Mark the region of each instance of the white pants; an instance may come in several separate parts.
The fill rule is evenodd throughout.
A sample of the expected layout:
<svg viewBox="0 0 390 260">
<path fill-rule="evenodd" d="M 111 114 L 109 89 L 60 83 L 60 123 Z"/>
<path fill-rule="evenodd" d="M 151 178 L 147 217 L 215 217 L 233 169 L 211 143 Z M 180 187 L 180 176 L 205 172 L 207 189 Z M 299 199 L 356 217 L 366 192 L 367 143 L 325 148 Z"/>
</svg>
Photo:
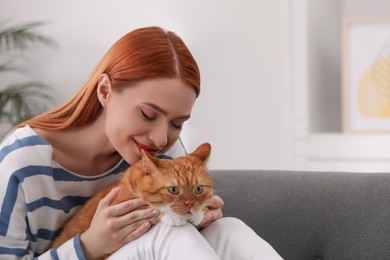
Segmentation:
<svg viewBox="0 0 390 260">
<path fill-rule="evenodd" d="M 158 224 L 138 239 L 127 244 L 115 252 L 109 259 L 112 260 L 136 259 L 149 260 L 212 260 L 220 259 L 227 260 L 244 260 L 248 259 L 255 260 L 259 260 L 263 259 L 270 260 L 278 260 L 282 259 L 274 249 L 251 229 L 240 220 L 233 218 L 223 218 L 214 222 L 200 232 L 191 223 L 180 227 L 173 227 L 163 223 Z"/>
</svg>

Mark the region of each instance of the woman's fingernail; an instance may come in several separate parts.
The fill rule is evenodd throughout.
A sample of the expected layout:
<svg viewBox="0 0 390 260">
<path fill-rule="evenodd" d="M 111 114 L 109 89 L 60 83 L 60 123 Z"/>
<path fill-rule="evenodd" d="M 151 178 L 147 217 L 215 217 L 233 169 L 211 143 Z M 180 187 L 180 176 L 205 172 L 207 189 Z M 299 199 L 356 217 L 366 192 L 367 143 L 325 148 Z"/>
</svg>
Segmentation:
<svg viewBox="0 0 390 260">
<path fill-rule="evenodd" d="M 149 222 L 145 222 L 144 226 L 145 228 L 149 228 L 151 225 L 152 224 L 148 221 Z"/>
<path fill-rule="evenodd" d="M 152 215 L 158 215 L 161 213 L 156 209 L 155 209 L 152 211 Z"/>
</svg>

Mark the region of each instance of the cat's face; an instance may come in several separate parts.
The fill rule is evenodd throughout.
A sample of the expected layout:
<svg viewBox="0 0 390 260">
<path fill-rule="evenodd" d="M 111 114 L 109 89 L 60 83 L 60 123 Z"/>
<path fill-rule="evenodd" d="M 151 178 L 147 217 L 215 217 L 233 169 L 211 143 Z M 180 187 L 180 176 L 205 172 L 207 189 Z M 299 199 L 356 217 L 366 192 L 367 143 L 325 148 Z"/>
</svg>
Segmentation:
<svg viewBox="0 0 390 260">
<path fill-rule="evenodd" d="M 158 159 L 154 157 L 144 154 L 142 161 L 145 174 L 141 181 L 141 185 L 137 185 L 137 192 L 140 198 L 147 203 L 160 209 L 163 213 L 171 211 L 178 215 L 184 219 L 191 219 L 196 213 L 204 208 L 206 203 L 213 195 L 211 178 L 208 173 L 206 164 L 209 157 L 211 148 L 209 144 L 203 144 L 197 148 L 194 152 L 188 155 L 171 160 Z"/>
</svg>

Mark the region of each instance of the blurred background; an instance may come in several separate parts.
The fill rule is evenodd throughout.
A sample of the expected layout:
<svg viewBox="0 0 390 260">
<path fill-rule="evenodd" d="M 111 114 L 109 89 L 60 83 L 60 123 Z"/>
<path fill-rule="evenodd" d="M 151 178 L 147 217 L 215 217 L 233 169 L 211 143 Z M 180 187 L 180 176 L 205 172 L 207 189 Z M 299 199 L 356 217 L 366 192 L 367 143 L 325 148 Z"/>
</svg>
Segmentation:
<svg viewBox="0 0 390 260">
<path fill-rule="evenodd" d="M 64 1 L 42 0 L 0 0 L 0 26 L 16 25 L 38 21 L 45 22 L 36 31 L 56 41 L 56 48 L 37 48 L 24 55 L 25 63 L 22 77 L 38 80 L 54 88 L 55 105 L 63 102 L 72 96 L 110 46 L 123 35 L 136 28 L 157 25 L 176 33 L 185 41 L 198 63 L 202 75 L 201 94 L 195 105 L 191 119 L 184 128 L 182 137 L 187 149 L 191 151 L 203 142 L 210 142 L 213 149 L 209 167 L 213 169 L 295 169 L 381 171 L 389 170 L 390 163 L 390 142 L 388 134 L 345 134 L 342 130 L 342 116 L 341 85 L 342 71 L 341 24 L 344 17 L 369 16 L 390 16 L 390 2 L 386 0 L 215 0 L 182 1 L 178 0 L 146 0 L 142 1 L 126 0 L 72 0 Z M 2 83 L 16 80 L 12 74 L 0 77 Z"/>
</svg>

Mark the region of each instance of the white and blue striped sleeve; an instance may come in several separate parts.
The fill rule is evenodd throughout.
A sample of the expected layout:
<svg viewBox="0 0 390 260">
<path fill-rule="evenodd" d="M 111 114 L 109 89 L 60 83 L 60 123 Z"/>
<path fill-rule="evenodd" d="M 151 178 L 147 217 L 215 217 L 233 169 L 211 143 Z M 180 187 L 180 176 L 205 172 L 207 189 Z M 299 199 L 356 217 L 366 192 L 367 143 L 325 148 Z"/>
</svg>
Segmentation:
<svg viewBox="0 0 390 260">
<path fill-rule="evenodd" d="M 58 221 L 58 216 L 49 214 L 51 209 L 45 203 L 52 200 L 50 189 L 44 185 L 48 185 L 43 181 L 50 178 L 51 171 L 51 146 L 39 137 L 28 132 L 20 132 L 16 135 L 10 135 L 0 146 L 0 259 L 30 259 L 37 257 L 40 259 L 85 259 L 81 248 L 79 235 L 72 239 L 59 248 L 45 252 L 48 246 L 55 235 L 56 231 L 54 222 Z M 35 200 L 35 196 L 42 196 Z"/>
</svg>

